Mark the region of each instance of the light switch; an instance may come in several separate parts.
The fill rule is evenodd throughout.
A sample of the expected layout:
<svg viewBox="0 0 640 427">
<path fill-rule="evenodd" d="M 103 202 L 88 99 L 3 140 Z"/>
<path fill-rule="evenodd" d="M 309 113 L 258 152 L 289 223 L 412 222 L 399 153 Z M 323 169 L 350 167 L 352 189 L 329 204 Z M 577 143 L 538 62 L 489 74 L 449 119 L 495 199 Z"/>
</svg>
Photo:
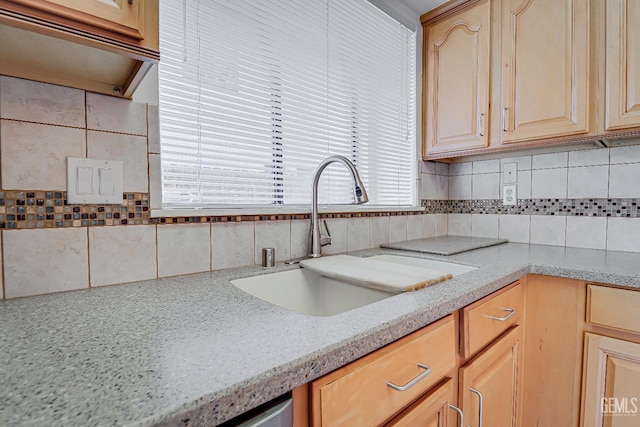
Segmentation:
<svg viewBox="0 0 640 427">
<path fill-rule="evenodd" d="M 114 187 L 113 183 L 114 177 L 114 170 L 109 168 L 99 168 L 99 178 L 100 194 L 103 195 L 114 196 Z"/>
<path fill-rule="evenodd" d="M 122 203 L 122 161 L 103 160 L 67 157 L 67 203 L 72 204 L 118 204 Z"/>
<path fill-rule="evenodd" d="M 89 195 L 93 194 L 93 168 L 89 167 L 81 166 L 76 168 L 76 189 L 78 194 L 83 195 Z"/>
</svg>

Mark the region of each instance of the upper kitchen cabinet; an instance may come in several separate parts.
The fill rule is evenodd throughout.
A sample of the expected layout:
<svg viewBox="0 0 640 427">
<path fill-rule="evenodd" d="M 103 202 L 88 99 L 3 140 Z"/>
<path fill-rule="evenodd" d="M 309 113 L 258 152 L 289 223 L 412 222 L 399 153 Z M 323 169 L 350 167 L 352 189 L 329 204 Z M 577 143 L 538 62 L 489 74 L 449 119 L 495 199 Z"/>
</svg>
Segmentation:
<svg viewBox="0 0 640 427">
<path fill-rule="evenodd" d="M 423 74 L 424 84 L 425 149 L 430 153 L 439 153 L 474 148 L 486 147 L 488 143 L 487 130 L 489 115 L 490 1 L 485 0 L 433 24 L 425 26 L 424 37 L 425 70 Z"/>
<path fill-rule="evenodd" d="M 588 0 L 503 0 L 502 25 L 502 107 L 500 113 L 502 133 L 501 142 L 508 143 L 579 134 L 588 132 L 588 105 L 589 33 Z"/>
<path fill-rule="evenodd" d="M 614 130 L 640 126 L 640 30 L 640 3 L 636 0 L 607 0 L 606 6 L 606 130 Z"/>
<path fill-rule="evenodd" d="M 150 67 L 159 60 L 158 0 L 0 0 L 0 38 L 4 41 L 0 46 L 0 74 L 7 75 L 78 88 L 100 93 L 129 98 Z"/>
</svg>

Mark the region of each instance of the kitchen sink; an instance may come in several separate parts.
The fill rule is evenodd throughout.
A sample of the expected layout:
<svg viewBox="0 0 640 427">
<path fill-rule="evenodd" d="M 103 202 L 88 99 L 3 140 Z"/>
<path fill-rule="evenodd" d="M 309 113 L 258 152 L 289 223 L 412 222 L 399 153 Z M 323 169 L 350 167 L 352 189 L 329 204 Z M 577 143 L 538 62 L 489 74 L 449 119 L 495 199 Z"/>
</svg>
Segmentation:
<svg viewBox="0 0 640 427">
<path fill-rule="evenodd" d="M 315 316 L 330 316 L 354 309 L 396 295 L 393 293 L 328 277 L 304 268 L 293 270 L 260 275 L 231 281 L 233 285 L 245 292 L 270 303 L 300 313 Z M 447 262 L 394 255 L 379 255 L 367 258 L 369 259 L 390 264 L 388 268 L 402 270 L 403 265 L 436 270 L 456 276 L 476 269 L 476 267 Z"/>
<path fill-rule="evenodd" d="M 304 314 L 315 316 L 331 316 L 393 296 L 394 294 L 325 277 L 317 273 L 302 268 L 294 270 L 267 274 L 246 278 L 231 281 L 236 287 L 258 298 L 281 307 Z"/>
</svg>

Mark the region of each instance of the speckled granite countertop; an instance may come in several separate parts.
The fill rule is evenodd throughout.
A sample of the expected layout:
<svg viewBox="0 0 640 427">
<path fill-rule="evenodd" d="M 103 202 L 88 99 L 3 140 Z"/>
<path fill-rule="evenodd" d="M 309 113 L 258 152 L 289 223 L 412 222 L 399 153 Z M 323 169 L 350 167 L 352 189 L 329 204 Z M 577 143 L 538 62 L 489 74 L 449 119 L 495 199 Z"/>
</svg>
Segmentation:
<svg viewBox="0 0 640 427">
<path fill-rule="evenodd" d="M 228 280 L 264 273 L 265 269 L 254 267 L 156 280 L 145 282 L 0 302 L 0 425 L 62 425 L 66 426 L 119 425 L 214 425 L 306 383 L 446 315 L 506 285 L 529 272 L 640 288 L 640 254 L 508 243 L 444 258 L 390 250 L 359 251 L 362 256 L 385 253 L 453 261 L 482 267 L 451 280 L 418 291 L 402 294 L 341 314 L 326 318 L 305 316 L 270 305 L 235 288 Z M 294 268 L 280 265 L 268 272 Z"/>
</svg>

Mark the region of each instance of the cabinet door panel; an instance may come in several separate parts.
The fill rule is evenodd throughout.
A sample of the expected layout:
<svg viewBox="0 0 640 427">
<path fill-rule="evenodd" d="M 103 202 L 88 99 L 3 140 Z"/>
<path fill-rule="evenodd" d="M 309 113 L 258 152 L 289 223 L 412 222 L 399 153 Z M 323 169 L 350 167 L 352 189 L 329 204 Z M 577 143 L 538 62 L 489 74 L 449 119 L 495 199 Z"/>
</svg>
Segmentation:
<svg viewBox="0 0 640 427">
<path fill-rule="evenodd" d="M 635 427 L 640 423 L 640 344 L 629 342 L 622 340 L 586 333 L 586 341 L 584 394 L 582 426 Z"/>
<path fill-rule="evenodd" d="M 489 72 L 489 29 L 490 3 L 485 1 L 468 9 L 461 13 L 427 27 L 425 32 L 427 64 L 425 82 L 426 91 L 425 110 L 425 135 L 428 153 L 442 152 L 487 146 L 488 142 L 487 136 Z"/>
<path fill-rule="evenodd" d="M 143 39 L 143 29 L 141 7 L 143 0 L 134 0 L 130 2 L 126 0 L 15 0 L 15 2 L 42 11 L 124 35 L 139 40 Z"/>
<path fill-rule="evenodd" d="M 519 375 L 519 359 L 521 335 L 520 327 L 516 327 L 466 365 L 460 369 L 460 400 L 464 414 L 466 425 L 476 427 L 480 425 L 480 413 L 482 412 L 482 424 L 486 426 L 505 427 L 515 427 L 518 422 L 517 406 Z M 480 397 L 477 393 L 482 394 L 482 411 L 480 407 Z"/>
<path fill-rule="evenodd" d="M 640 32 L 638 28 L 640 24 L 640 3 L 636 0 L 607 0 L 606 5 L 606 38 L 607 42 L 606 49 L 606 130 L 612 130 L 636 126 L 640 126 Z"/>
<path fill-rule="evenodd" d="M 445 382 L 421 398 L 401 414 L 385 426 L 388 427 L 411 427 L 415 426 L 428 427 L 445 427 L 457 425 L 453 422 L 457 415 L 453 410 L 449 408 L 449 404 L 453 404 L 455 397 L 453 384 L 453 380 L 450 379 Z"/>
<path fill-rule="evenodd" d="M 506 143 L 587 132 L 588 128 L 587 116 L 588 112 L 586 98 L 588 91 L 588 5 L 586 0 L 506 0 L 504 4 L 502 33 L 503 41 L 503 79 L 502 142 Z"/>
</svg>

